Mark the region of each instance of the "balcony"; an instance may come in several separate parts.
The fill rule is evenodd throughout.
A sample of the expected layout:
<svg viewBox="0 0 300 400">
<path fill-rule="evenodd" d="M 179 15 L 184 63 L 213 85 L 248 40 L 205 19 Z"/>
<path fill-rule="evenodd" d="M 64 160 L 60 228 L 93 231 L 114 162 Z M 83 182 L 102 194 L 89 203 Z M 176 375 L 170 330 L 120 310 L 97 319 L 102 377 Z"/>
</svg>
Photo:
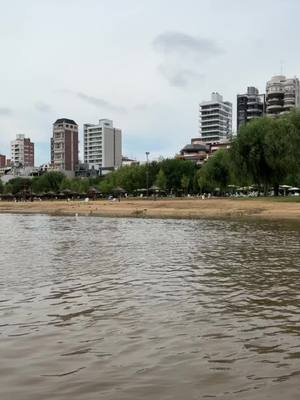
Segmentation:
<svg viewBox="0 0 300 400">
<path fill-rule="evenodd" d="M 272 98 L 276 98 L 283 99 L 284 95 L 283 91 L 279 90 L 275 91 L 269 92 L 267 94 L 267 101 Z"/>
<path fill-rule="evenodd" d="M 270 105 L 277 105 L 275 104 L 283 105 L 283 96 L 282 98 L 274 97 L 272 98 L 268 98 L 267 100 L 267 104 Z"/>
<path fill-rule="evenodd" d="M 285 111 L 288 111 L 293 109 L 294 107 L 295 109 L 295 104 L 294 103 L 292 104 L 284 104 L 284 106 L 283 107 Z"/>
<path fill-rule="evenodd" d="M 247 113 L 250 114 L 261 114 L 262 112 L 262 110 L 258 108 L 249 108 L 248 110 L 247 108 Z"/>
<path fill-rule="evenodd" d="M 276 104 L 278 105 L 268 105 L 267 108 L 267 112 L 272 113 L 277 113 L 283 111 L 283 107 L 284 106 L 280 105 Z"/>
</svg>

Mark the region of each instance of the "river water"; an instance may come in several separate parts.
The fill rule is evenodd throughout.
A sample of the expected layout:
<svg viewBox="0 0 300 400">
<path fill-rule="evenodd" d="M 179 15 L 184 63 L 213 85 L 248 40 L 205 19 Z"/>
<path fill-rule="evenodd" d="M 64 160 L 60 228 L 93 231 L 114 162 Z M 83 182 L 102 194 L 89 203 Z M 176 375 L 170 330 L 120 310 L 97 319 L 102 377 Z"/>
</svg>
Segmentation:
<svg viewBox="0 0 300 400">
<path fill-rule="evenodd" d="M 207 399 L 226 399 L 287 400 L 300 398 L 300 233 L 297 227 L 279 224 L 214 221 L 157 220 L 7 215 L 0 215 L 0 400 L 68 400 Z"/>
</svg>

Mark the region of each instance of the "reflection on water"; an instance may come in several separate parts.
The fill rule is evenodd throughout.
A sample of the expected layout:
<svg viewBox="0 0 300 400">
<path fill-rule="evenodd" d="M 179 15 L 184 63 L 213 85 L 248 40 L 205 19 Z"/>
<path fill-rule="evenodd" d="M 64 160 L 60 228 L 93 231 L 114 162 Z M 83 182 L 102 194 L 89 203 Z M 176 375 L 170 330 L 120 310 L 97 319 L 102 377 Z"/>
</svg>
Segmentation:
<svg viewBox="0 0 300 400">
<path fill-rule="evenodd" d="M 299 399 L 300 365 L 300 233 L 296 228 L 264 223 L 254 224 L 220 221 L 179 221 L 85 218 L 0 215 L 0 360 L 0 378 L 1 400 L 69 400 L 197 399 L 203 398 L 232 399 Z"/>
</svg>

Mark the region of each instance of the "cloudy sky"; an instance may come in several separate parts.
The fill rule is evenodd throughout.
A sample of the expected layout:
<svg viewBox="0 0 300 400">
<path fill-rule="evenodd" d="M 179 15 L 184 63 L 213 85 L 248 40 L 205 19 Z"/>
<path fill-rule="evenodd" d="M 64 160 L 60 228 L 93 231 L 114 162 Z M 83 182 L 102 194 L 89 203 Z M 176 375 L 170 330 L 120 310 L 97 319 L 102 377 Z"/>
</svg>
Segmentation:
<svg viewBox="0 0 300 400">
<path fill-rule="evenodd" d="M 218 91 L 235 106 L 237 92 L 244 92 L 247 86 L 254 85 L 263 91 L 267 80 L 282 70 L 288 76 L 300 75 L 299 24 L 300 4 L 298 0 L 187 0 L 0 0 L 0 153 L 9 153 L 9 142 L 18 133 L 24 133 L 36 143 L 36 163 L 48 162 L 49 158 L 49 142 L 53 122 L 60 117 L 73 118 L 79 124 L 81 136 L 83 122 L 97 123 L 100 118 L 112 118 L 115 126 L 123 129 L 123 154 L 144 160 L 146 151 L 150 151 L 152 157 L 172 156 L 193 137 L 197 136 L 198 103 L 209 98 L 211 91 Z"/>
</svg>

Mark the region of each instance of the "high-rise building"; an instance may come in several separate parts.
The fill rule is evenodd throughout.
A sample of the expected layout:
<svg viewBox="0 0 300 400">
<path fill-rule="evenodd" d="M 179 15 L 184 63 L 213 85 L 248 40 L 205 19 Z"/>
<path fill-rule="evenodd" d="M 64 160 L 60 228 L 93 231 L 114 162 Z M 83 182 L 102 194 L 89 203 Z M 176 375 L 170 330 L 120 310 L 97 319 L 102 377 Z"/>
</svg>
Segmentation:
<svg viewBox="0 0 300 400">
<path fill-rule="evenodd" d="M 33 167 L 34 165 L 34 145 L 29 138 L 25 138 L 25 135 L 21 134 L 16 135 L 16 140 L 11 141 L 11 162 L 15 165 L 20 165 L 24 167 Z"/>
<path fill-rule="evenodd" d="M 121 130 L 113 127 L 113 121 L 106 119 L 101 119 L 98 124 L 84 124 L 84 162 L 89 165 L 89 168 L 93 168 L 98 170 L 102 168 L 116 168 L 122 166 L 122 135 Z"/>
<path fill-rule="evenodd" d="M 297 107 L 299 107 L 300 103 L 300 88 L 299 79 L 295 77 L 295 78 L 288 79 L 282 75 L 277 75 L 267 82 L 266 89 L 266 109 L 267 115 L 274 116 L 278 115 L 283 114 Z"/>
<path fill-rule="evenodd" d="M 78 126 L 74 120 L 69 119 L 65 118 L 57 119 L 53 126 L 53 136 L 51 139 L 51 162 L 52 166 L 56 169 L 67 171 L 75 171 L 75 169 L 78 164 L 79 159 L 78 158 Z"/>
<path fill-rule="evenodd" d="M 258 118 L 263 116 L 265 111 L 265 94 L 259 94 L 258 88 L 253 87 L 247 87 L 247 93 L 243 94 L 237 94 L 237 131 L 239 131 L 240 127 L 244 125 L 253 119 Z"/>
<path fill-rule="evenodd" d="M 0 168 L 4 168 L 6 165 L 6 156 L 1 154 L 0 155 Z"/>
<path fill-rule="evenodd" d="M 212 143 L 217 142 L 221 140 L 228 139 L 232 133 L 232 103 L 227 101 L 223 101 L 223 97 L 218 93 L 212 93 L 210 101 L 200 103 L 199 108 L 199 130 L 200 136 L 203 142 L 208 143 Z"/>
</svg>

